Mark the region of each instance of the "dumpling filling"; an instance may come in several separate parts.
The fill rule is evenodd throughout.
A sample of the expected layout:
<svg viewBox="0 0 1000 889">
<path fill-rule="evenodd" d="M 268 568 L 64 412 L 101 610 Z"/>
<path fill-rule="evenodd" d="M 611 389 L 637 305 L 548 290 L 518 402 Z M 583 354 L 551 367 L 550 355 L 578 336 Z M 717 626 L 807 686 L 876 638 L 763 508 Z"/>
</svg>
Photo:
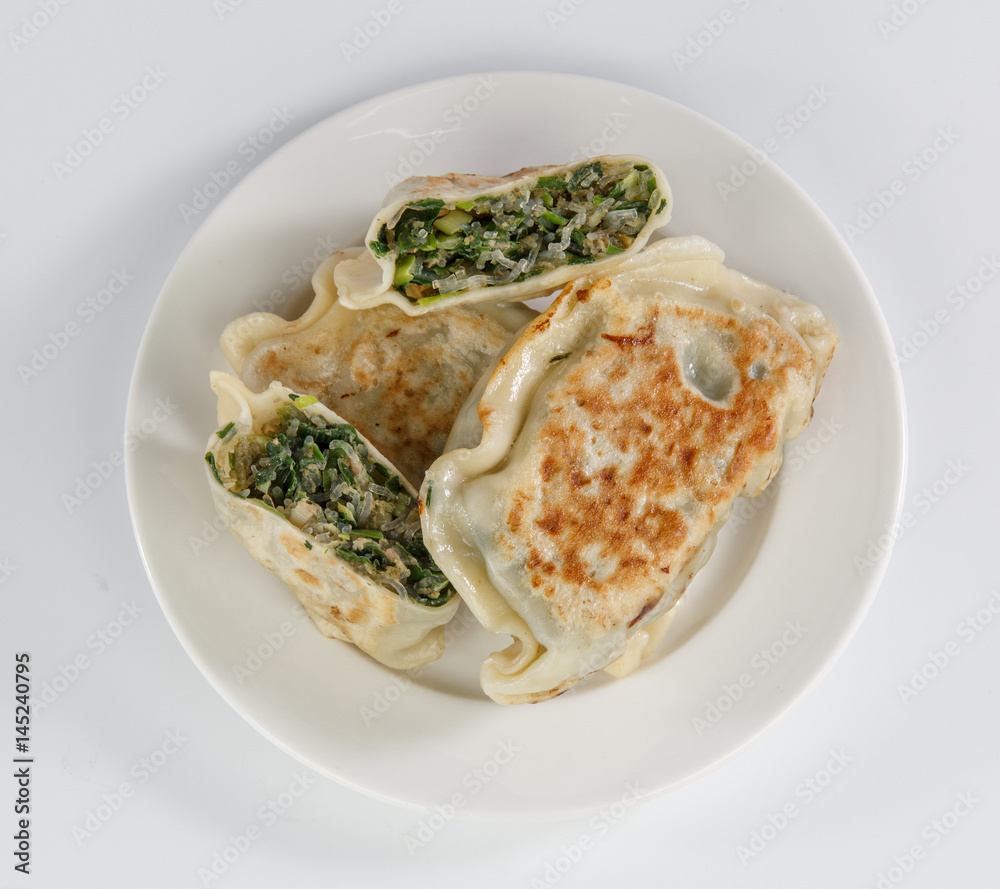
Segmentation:
<svg viewBox="0 0 1000 889">
<path fill-rule="evenodd" d="M 452 203 L 434 198 L 409 203 L 391 224 L 383 225 L 376 240 L 368 245 L 377 257 L 396 253 L 394 287 L 411 301 L 422 305 L 471 288 L 515 283 L 557 267 L 586 263 L 628 250 L 652 214 L 666 206 L 650 167 L 626 162 L 605 164 L 595 159 L 561 175 L 543 176 L 513 191 Z"/>
<path fill-rule="evenodd" d="M 372 458 L 365 443 L 350 424 L 329 424 L 323 417 L 304 413 L 301 409 L 318 401 L 313 396 L 302 396 L 279 408 L 277 418 L 256 432 L 237 432 L 233 422 L 216 433 L 221 440 L 234 435 L 228 454 L 228 472 L 221 476 L 211 451 L 205 456 L 221 484 L 239 496 L 256 500 L 279 513 L 311 537 L 306 547 L 320 546 L 349 563 L 356 570 L 403 597 L 431 607 L 445 604 L 455 591 L 424 547 L 417 502 L 394 472 Z"/>
</svg>

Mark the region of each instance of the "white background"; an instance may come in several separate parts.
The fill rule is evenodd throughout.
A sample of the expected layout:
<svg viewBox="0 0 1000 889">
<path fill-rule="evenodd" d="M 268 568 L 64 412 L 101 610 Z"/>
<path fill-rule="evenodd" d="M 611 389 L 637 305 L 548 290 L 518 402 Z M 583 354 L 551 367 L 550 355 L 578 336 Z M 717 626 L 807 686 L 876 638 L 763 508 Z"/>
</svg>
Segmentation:
<svg viewBox="0 0 1000 889">
<path fill-rule="evenodd" d="M 0 221 L 0 370 L 6 380 L 0 556 L 0 652 L 10 676 L 2 754 L 14 756 L 13 654 L 30 651 L 34 691 L 61 689 L 32 711 L 31 876 L 14 872 L 15 784 L 8 774 L 0 800 L 0 886 L 224 885 L 600 886 L 667 880 L 678 886 L 928 887 L 987 884 L 996 870 L 994 847 L 1000 812 L 996 678 L 1000 665 L 997 581 L 997 389 L 987 360 L 998 323 L 1000 68 L 995 46 L 1000 10 L 987 2 L 655 2 L 360 3 L 166 2 L 18 2 L 4 3 L 0 27 L 0 92 L 3 114 Z M 211 172 L 238 156 L 243 174 L 307 127 L 355 103 L 403 86 L 458 73 L 519 69 L 588 74 L 637 86 L 689 106 L 758 146 L 775 137 L 781 149 L 772 158 L 812 196 L 851 245 L 877 294 L 903 365 L 910 461 L 903 505 L 917 520 L 902 534 L 872 610 L 843 657 L 806 700 L 741 756 L 681 791 L 591 820 L 525 825 L 450 821 L 418 850 L 412 842 L 426 816 L 384 804 L 312 774 L 245 724 L 202 679 L 160 613 L 134 541 L 120 466 L 76 509 L 65 504 L 80 478 L 122 445 L 126 396 L 138 344 L 162 282 L 200 220 L 185 221 L 180 208 Z M 259 156 L 238 155 L 236 147 L 271 121 L 276 108 L 289 122 Z M 97 147 L 72 170 L 58 166 L 103 117 L 112 122 Z M 260 816 L 269 803 L 302 786 L 309 788 L 278 817 Z M 130 280 L 120 294 L 95 302 L 117 271 Z M 914 695 L 900 692 L 921 668 L 931 678 Z M 132 108 L 119 98 L 137 88 Z M 252 824 L 260 838 L 239 840 Z"/>
</svg>

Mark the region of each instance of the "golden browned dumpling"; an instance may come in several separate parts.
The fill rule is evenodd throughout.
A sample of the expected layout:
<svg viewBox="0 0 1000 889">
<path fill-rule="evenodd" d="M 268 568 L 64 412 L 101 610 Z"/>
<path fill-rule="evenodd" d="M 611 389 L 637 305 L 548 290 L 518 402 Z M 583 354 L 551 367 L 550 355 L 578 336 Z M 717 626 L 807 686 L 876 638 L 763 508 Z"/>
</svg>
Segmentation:
<svg viewBox="0 0 1000 889">
<path fill-rule="evenodd" d="M 332 275 L 340 263 L 363 252 L 356 247 L 331 255 L 314 274 L 315 301 L 301 318 L 288 322 L 273 314 L 255 313 L 229 323 L 221 339 L 222 350 L 241 379 L 254 391 L 264 391 L 274 380 L 301 394 L 312 395 L 355 426 L 418 488 L 426 468 L 442 451 L 457 412 L 481 374 L 507 346 L 513 334 L 538 313 L 521 304 L 456 307 L 427 316 L 411 317 L 390 304 L 359 312 L 347 309 L 338 301 Z"/>
<path fill-rule="evenodd" d="M 513 636 L 514 644 L 484 661 L 480 678 L 486 694 L 503 704 L 543 700 L 562 692 L 588 673 L 608 667 L 621 674 L 635 665 L 710 554 L 737 497 L 758 495 L 780 469 L 784 442 L 802 433 L 837 340 L 833 326 L 817 308 L 723 266 L 721 251 L 707 240 L 692 237 L 661 240 L 603 274 L 569 283 L 550 308 L 527 327 L 459 416 L 450 449 L 430 467 L 421 490 L 424 537 L 429 550 L 481 623 L 492 632 Z"/>
</svg>

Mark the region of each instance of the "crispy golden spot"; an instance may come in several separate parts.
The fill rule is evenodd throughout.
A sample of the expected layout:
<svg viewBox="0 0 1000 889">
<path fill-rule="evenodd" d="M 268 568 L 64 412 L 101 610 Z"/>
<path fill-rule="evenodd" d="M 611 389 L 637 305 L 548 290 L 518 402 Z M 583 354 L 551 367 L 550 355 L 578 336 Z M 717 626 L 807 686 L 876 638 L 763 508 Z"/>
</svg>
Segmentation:
<svg viewBox="0 0 1000 889">
<path fill-rule="evenodd" d="M 559 533 L 562 527 L 563 519 L 559 511 L 555 509 L 547 508 L 542 517 L 534 522 L 538 527 L 546 533 L 555 535 Z"/>
<path fill-rule="evenodd" d="M 532 322 L 531 329 L 530 331 L 532 335 L 536 335 L 540 334 L 548 328 L 550 324 L 550 320 L 547 313 L 543 313 L 538 319 Z"/>
<path fill-rule="evenodd" d="M 371 607 L 365 598 L 357 603 L 348 611 L 346 619 L 350 624 L 364 624 Z"/>
<path fill-rule="evenodd" d="M 313 587 L 320 587 L 320 581 L 311 573 L 300 568 L 296 568 L 295 573 L 296 577 L 306 585 Z"/>
<path fill-rule="evenodd" d="M 601 337 L 606 340 L 613 342 L 623 348 L 650 345 L 654 340 L 658 311 L 654 309 L 652 320 L 647 324 L 642 326 L 636 334 L 628 335 L 614 335 L 602 333 Z"/>
<path fill-rule="evenodd" d="M 513 503 L 508 515 L 507 522 L 510 528 L 516 533 L 520 528 L 523 517 L 523 512 L 525 499 L 524 495 L 519 492 L 513 496 Z"/>
<path fill-rule="evenodd" d="M 400 328 L 397 328 L 385 334 L 386 338 L 391 338 L 396 336 L 400 333 Z"/>
</svg>

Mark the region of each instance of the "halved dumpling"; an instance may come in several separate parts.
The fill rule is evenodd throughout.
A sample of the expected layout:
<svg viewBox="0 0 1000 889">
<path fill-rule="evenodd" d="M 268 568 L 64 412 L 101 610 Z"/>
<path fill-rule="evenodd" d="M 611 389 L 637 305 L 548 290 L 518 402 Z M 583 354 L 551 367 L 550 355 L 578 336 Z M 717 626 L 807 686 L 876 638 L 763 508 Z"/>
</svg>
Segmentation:
<svg viewBox="0 0 1000 889">
<path fill-rule="evenodd" d="M 351 308 L 364 308 L 388 302 L 414 316 L 458 304 L 518 300 L 549 293 L 595 264 L 600 265 L 639 252 L 654 231 L 668 223 L 672 210 L 672 194 L 663 172 L 648 158 L 631 155 L 597 157 L 555 166 L 529 167 L 498 178 L 459 173 L 406 179 L 389 192 L 366 237 L 367 252 L 342 263 L 334 273 L 343 304 Z"/>
<path fill-rule="evenodd" d="M 247 552 L 284 582 L 324 635 L 348 641 L 389 667 L 408 669 L 436 660 L 444 650 L 444 626 L 459 607 L 453 587 L 434 562 L 423 545 L 416 491 L 356 429 L 310 396 L 301 396 L 277 384 L 255 394 L 233 376 L 213 371 L 210 384 L 218 397 L 219 430 L 210 437 L 206 460 L 207 477 L 217 509 Z"/>
</svg>

